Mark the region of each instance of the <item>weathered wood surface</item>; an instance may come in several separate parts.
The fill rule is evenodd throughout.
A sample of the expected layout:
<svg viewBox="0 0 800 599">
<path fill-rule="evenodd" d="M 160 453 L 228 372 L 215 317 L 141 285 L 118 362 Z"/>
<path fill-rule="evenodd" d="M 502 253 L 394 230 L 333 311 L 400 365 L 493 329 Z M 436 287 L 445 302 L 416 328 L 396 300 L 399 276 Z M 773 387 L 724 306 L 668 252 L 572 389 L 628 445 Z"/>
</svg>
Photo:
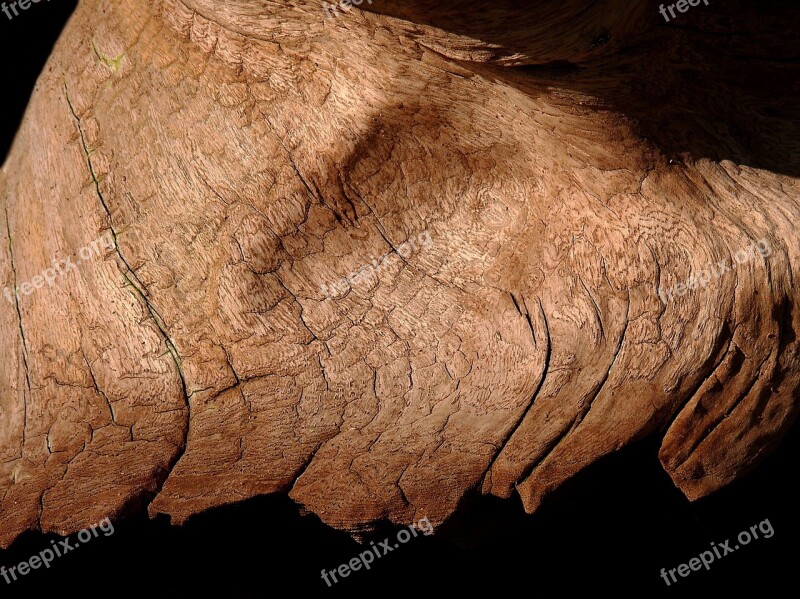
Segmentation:
<svg viewBox="0 0 800 599">
<path fill-rule="evenodd" d="M 383 519 L 406 523 L 422 516 L 441 523 L 471 491 L 508 497 L 516 490 L 531 512 L 549 492 L 599 458 L 651 433 L 664 435 L 660 461 L 689 499 L 704 496 L 744 474 L 775 446 L 798 412 L 798 319 L 793 282 L 798 276 L 798 40 L 786 22 L 796 11 L 775 3 L 714 3 L 665 26 L 652 2 L 495 2 L 380 2 L 327 19 L 320 2 L 176 0 L 82 0 L 46 65 L 0 178 L 0 286 L 17 288 L 105 234 L 114 237 L 110 248 L 75 265 L 50 285 L 0 301 L 0 543 L 6 545 L 28 528 L 65 533 L 144 505 L 179 522 L 205 509 L 265 493 L 285 492 L 333 526 L 356 531 Z M 771 250 L 670 298 L 662 292 L 762 239 Z M 381 265 L 339 289 L 336 282 L 371 263 Z"/>
</svg>

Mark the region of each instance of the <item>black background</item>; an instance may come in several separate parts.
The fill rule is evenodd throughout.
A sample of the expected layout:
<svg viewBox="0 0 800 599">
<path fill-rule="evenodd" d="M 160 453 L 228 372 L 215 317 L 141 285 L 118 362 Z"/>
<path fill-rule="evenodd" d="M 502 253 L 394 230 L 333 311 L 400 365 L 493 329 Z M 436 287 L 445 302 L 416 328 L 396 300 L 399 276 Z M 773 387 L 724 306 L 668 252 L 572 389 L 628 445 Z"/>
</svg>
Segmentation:
<svg viewBox="0 0 800 599">
<path fill-rule="evenodd" d="M 690 504 L 674 486 L 657 461 L 658 440 L 642 441 L 592 466 L 551 497 L 535 515 L 526 516 L 517 497 L 507 501 L 478 497 L 468 500 L 458 520 L 442 526 L 433 537 L 417 537 L 374 563 L 370 571 L 359 570 L 329 589 L 321 579 L 320 570 L 332 570 L 364 550 L 347 535 L 327 528 L 313 515 L 301 515 L 298 506 L 285 497 L 262 497 L 200 514 L 182 527 L 171 527 L 165 518 L 150 520 L 142 513 L 116 523 L 114 535 L 98 538 L 9 585 L 0 578 L 0 596 L 25 597 L 33 593 L 74 591 L 85 597 L 169 596 L 181 591 L 202 596 L 260 597 L 309 590 L 313 596 L 382 594 L 387 592 L 468 591 L 510 591 L 533 597 L 558 592 L 617 592 L 625 596 L 674 596 L 750 592 L 770 594 L 795 588 L 799 495 L 796 484 L 800 437 L 796 425 L 774 454 L 752 474 L 712 497 Z M 10 21 L 0 12 L 0 57 L 2 61 L 2 118 L 0 122 L 0 156 L 6 156 L 36 80 L 61 29 L 75 6 L 75 0 L 55 0 L 37 4 Z M 712 564 L 710 571 L 694 572 L 668 588 L 660 576 L 661 568 L 672 568 L 767 518 L 776 532 L 771 539 L 760 539 Z M 53 535 L 26 533 L 8 550 L 0 550 L 0 565 L 11 566 L 50 546 Z M 383 530 L 378 540 L 396 532 Z"/>
</svg>

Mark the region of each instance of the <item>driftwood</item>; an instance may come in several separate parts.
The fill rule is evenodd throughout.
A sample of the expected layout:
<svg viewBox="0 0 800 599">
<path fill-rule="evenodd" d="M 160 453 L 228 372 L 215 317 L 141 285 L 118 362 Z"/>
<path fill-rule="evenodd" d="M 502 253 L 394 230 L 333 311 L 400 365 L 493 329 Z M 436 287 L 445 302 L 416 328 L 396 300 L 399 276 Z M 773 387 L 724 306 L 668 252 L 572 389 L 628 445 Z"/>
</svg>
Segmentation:
<svg viewBox="0 0 800 599">
<path fill-rule="evenodd" d="M 797 414 L 798 350 L 794 279 L 798 277 L 798 41 L 782 3 L 710 2 L 665 23 L 653 2 L 623 0 L 548 2 L 367 1 L 334 17 L 318 1 L 81 0 L 40 79 L 0 179 L 0 349 L 0 543 L 6 545 L 29 528 L 65 533 L 142 507 L 180 522 L 202 510 L 266 493 L 286 493 L 331 525 L 357 532 L 385 519 L 406 524 L 425 516 L 436 525 L 451 516 L 468 493 L 519 495 L 529 512 L 559 485 L 599 458 L 651 433 L 663 435 L 661 462 L 676 484 L 692 500 L 740 478 L 776 445 Z"/>
</svg>

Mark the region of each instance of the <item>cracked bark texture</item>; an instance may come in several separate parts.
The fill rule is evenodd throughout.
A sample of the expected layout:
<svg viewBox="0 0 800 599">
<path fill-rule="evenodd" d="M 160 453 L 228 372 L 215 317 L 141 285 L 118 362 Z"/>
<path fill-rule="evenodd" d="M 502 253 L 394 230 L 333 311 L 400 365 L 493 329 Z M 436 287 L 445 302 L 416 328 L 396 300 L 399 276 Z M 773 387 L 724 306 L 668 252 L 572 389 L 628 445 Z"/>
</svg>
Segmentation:
<svg viewBox="0 0 800 599">
<path fill-rule="evenodd" d="M 520 497 L 527 511 L 582 468 L 648 433 L 663 434 L 661 461 L 679 489 L 695 500 L 744 475 L 775 445 L 796 416 L 799 367 L 793 280 L 797 277 L 798 161 L 798 41 L 784 25 L 797 11 L 774 3 L 732 2 L 688 13 L 667 27 L 649 2 L 396 2 L 379 0 L 329 20 L 317 1 L 82 0 L 42 74 L 0 179 L 0 285 L 14 288 L 104 233 L 112 234 L 114 248 L 33 294 L 0 303 L 0 453 L 0 545 L 29 529 L 66 533 L 143 506 L 178 523 L 203 510 L 266 493 L 286 493 L 331 525 L 357 532 L 385 519 L 406 524 L 425 515 L 435 524 L 450 517 L 468 492 Z M 769 241 L 771 253 L 666 303 L 656 294 L 761 239 Z M 376 278 L 327 299 L 320 289 L 388 253 L 394 257 Z M 403 259 L 395 249 L 425 231 L 433 244 Z"/>
</svg>

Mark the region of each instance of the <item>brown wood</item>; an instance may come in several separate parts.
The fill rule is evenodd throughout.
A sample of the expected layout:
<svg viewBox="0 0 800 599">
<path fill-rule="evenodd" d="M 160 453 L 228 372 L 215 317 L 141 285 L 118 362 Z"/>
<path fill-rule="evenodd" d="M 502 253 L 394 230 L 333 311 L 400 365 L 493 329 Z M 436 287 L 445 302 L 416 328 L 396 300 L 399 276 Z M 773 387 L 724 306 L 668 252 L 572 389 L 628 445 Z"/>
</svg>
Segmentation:
<svg viewBox="0 0 800 599">
<path fill-rule="evenodd" d="M 65 534 L 145 506 L 178 522 L 209 508 L 266 493 L 286 493 L 332 526 L 358 532 L 383 519 L 406 524 L 423 517 L 440 524 L 474 491 L 508 498 L 516 489 L 529 512 L 549 493 L 595 460 L 649 434 L 664 435 L 660 461 L 690 500 L 712 493 L 748 471 L 775 446 L 798 412 L 798 351 L 794 280 L 798 275 L 798 39 L 786 22 L 796 11 L 776 3 L 712 2 L 666 25 L 651 2 L 469 2 L 378 2 L 327 19 L 318 1 L 82 0 L 44 69 L 0 179 L 0 286 L 17 288 L 104 235 L 113 235 L 113 247 L 77 263 L 52 284 L 0 303 L 0 545 L 33 528 Z M 733 269 L 669 298 L 658 294 L 749 247 L 751 256 Z M 751 250 L 762 239 L 769 256 Z"/>
</svg>

